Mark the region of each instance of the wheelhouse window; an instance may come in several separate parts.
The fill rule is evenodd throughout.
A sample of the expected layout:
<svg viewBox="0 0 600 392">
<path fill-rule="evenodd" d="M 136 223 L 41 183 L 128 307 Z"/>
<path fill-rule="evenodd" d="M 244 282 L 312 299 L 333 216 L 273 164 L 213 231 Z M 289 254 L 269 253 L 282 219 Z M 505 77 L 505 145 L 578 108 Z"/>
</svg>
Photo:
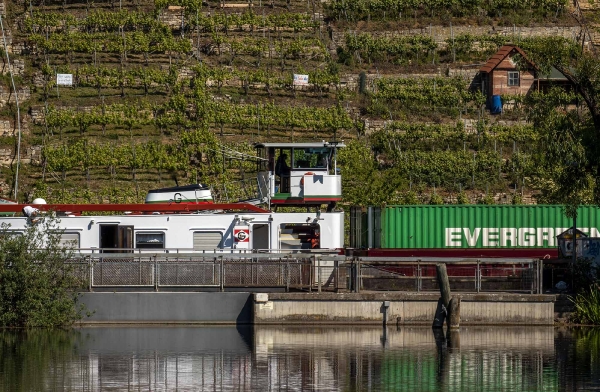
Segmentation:
<svg viewBox="0 0 600 392">
<path fill-rule="evenodd" d="M 517 71 L 508 71 L 508 86 L 520 86 L 520 73 Z"/>
<path fill-rule="evenodd" d="M 155 249 L 165 249 L 165 234 L 161 232 L 154 232 L 152 233 L 136 233 L 136 248 L 141 249 L 146 249 L 150 248 Z"/>
<path fill-rule="evenodd" d="M 308 148 L 304 149 L 294 149 L 294 157 L 293 168 L 296 169 L 327 169 L 329 159 L 330 149 L 326 148 Z"/>
</svg>

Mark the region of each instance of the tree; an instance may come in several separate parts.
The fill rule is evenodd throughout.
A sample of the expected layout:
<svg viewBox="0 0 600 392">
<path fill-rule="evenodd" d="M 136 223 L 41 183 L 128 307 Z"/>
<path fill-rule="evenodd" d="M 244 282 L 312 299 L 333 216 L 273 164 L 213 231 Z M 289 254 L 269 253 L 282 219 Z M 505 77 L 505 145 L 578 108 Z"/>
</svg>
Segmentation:
<svg viewBox="0 0 600 392">
<path fill-rule="evenodd" d="M 65 262 L 72 257 L 73 250 L 61 243 L 61 232 L 56 219 L 47 216 L 39 223 L 30 226 L 20 234 L 10 230 L 10 226 L 4 223 L 0 227 L 0 327 L 54 327 L 68 325 L 81 318 L 82 307 L 77 304 L 77 294 L 73 291 L 78 284 L 72 265 Z"/>
<path fill-rule="evenodd" d="M 574 42 L 556 38 L 549 38 L 528 49 L 528 58 L 539 67 L 541 76 L 549 74 L 552 66 L 561 72 L 571 84 L 572 93 L 556 88 L 544 94 L 538 93 L 532 94 L 528 102 L 531 109 L 531 118 L 535 129 L 539 134 L 543 152 L 540 157 L 539 172 L 535 180 L 537 185 L 542 191 L 542 197 L 547 202 L 559 203 L 567 205 L 567 216 L 575 216 L 578 205 L 591 203 L 600 204 L 600 64 L 594 51 L 585 51 Z"/>
</svg>

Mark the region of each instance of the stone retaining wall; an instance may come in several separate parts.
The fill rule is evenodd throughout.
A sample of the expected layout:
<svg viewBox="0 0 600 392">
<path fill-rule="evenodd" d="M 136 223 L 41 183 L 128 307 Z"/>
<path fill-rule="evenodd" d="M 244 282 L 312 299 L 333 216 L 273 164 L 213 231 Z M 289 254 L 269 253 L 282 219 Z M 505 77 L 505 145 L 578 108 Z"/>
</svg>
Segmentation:
<svg viewBox="0 0 600 392">
<path fill-rule="evenodd" d="M 41 153 L 42 147 L 38 145 L 34 146 L 29 146 L 21 150 L 21 164 L 33 164 L 37 165 L 41 164 Z M 12 147 L 8 147 L 0 147 L 0 166 L 9 166 L 13 161 L 15 155 Z"/>
</svg>

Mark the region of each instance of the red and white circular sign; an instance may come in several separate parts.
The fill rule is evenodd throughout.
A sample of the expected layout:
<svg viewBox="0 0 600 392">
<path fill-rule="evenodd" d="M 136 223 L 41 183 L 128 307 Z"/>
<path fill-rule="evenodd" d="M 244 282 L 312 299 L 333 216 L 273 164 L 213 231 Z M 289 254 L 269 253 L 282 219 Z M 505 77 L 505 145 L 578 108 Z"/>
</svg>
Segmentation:
<svg viewBox="0 0 600 392">
<path fill-rule="evenodd" d="M 235 228 L 234 231 L 234 238 L 235 242 L 249 242 L 249 237 L 250 237 L 249 233 L 249 229 L 245 228 L 241 229 Z"/>
</svg>

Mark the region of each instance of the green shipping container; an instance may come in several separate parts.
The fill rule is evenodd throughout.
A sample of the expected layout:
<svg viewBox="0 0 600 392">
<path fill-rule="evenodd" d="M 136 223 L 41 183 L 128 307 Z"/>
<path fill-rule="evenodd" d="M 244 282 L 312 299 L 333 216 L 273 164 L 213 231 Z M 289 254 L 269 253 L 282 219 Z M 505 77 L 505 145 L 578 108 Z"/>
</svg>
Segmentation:
<svg viewBox="0 0 600 392">
<path fill-rule="evenodd" d="M 381 247 L 386 248 L 553 248 L 557 246 L 556 235 L 573 226 L 573 221 L 565 216 L 563 207 L 559 205 L 426 205 L 417 206 L 389 206 L 381 209 Z M 583 206 L 578 209 L 577 228 L 592 237 L 600 237 L 600 208 L 593 206 Z"/>
</svg>

